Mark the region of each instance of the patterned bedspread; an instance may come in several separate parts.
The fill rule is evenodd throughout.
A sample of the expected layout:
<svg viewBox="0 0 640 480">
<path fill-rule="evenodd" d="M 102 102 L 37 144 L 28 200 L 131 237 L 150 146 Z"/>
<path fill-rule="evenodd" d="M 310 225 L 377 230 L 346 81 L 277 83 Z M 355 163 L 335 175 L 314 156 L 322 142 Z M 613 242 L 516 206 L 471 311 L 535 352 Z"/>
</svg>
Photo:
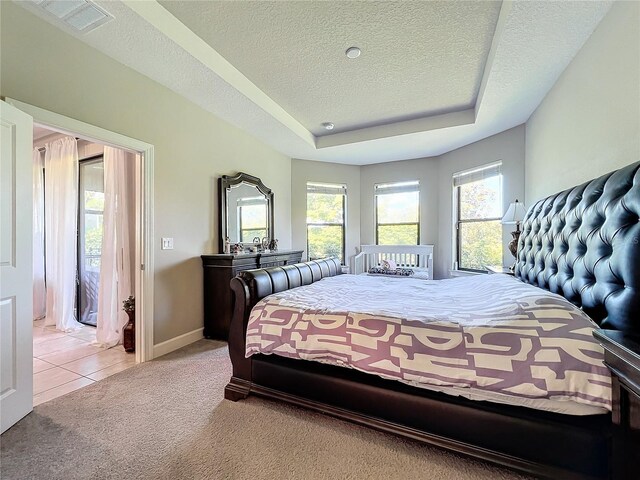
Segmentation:
<svg viewBox="0 0 640 480">
<path fill-rule="evenodd" d="M 611 410 L 610 374 L 603 364 L 603 350 L 591 335 L 595 325 L 583 312 L 561 297 L 505 275 L 487 275 L 432 281 L 404 278 L 388 278 L 360 275 L 340 275 L 264 298 L 251 311 L 247 332 L 246 355 L 271 354 L 344 366 L 419 386 L 433 385 L 474 388 L 517 397 L 569 400 Z"/>
</svg>

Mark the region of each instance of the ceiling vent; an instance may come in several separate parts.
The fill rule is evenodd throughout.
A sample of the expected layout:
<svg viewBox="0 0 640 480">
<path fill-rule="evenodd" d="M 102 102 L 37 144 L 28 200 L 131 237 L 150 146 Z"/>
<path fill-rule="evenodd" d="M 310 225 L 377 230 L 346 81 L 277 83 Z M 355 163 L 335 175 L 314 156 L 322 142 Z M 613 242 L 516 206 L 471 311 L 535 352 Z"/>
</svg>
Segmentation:
<svg viewBox="0 0 640 480">
<path fill-rule="evenodd" d="M 37 8 L 46 12 L 48 15 L 53 16 L 75 31 L 85 34 L 115 18 L 98 6 L 87 0 L 30 0 L 30 3 Z"/>
</svg>

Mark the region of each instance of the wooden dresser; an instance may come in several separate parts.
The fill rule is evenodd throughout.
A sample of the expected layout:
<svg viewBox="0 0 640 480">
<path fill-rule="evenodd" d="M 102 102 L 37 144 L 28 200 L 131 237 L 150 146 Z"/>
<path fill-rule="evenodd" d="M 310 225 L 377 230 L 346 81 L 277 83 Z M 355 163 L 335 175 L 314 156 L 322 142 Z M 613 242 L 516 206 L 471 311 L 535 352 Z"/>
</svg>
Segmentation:
<svg viewBox="0 0 640 480">
<path fill-rule="evenodd" d="M 201 255 L 203 265 L 204 311 L 204 337 L 222 340 L 227 340 L 233 307 L 233 299 L 230 284 L 231 279 L 238 273 L 244 270 L 292 264 L 300 262 L 303 250 L 281 251 L 266 253 L 252 253 L 232 255 L 228 254 Z"/>
</svg>

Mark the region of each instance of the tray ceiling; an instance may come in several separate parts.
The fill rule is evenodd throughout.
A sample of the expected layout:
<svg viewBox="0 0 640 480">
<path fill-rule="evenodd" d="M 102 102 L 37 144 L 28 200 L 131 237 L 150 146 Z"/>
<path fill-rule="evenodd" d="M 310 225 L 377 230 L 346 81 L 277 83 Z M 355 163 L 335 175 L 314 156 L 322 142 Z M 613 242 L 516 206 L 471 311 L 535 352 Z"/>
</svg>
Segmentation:
<svg viewBox="0 0 640 480">
<path fill-rule="evenodd" d="M 320 124 L 331 121 L 335 126 L 332 133 L 463 110 L 474 107 L 499 14 L 501 1 L 467 2 L 323 2 L 200 2 L 171 0 L 158 2 L 315 135 L 329 134 Z M 363 53 L 356 59 L 348 59 L 344 52 L 351 46 L 358 46 Z"/>
<path fill-rule="evenodd" d="M 95 1 L 116 19 L 86 34 L 74 32 L 25 1 L 19 4 L 69 34 L 165 86 L 212 113 L 241 128 L 290 157 L 360 165 L 438 155 L 495 134 L 525 122 L 608 11 L 613 0 L 590 2 L 547 1 L 481 2 L 284 2 L 171 2 Z M 362 49 L 361 57 L 348 60 L 343 51 L 354 44 Z M 332 121 L 337 127 L 330 132 L 320 129 L 319 123 Z"/>
</svg>

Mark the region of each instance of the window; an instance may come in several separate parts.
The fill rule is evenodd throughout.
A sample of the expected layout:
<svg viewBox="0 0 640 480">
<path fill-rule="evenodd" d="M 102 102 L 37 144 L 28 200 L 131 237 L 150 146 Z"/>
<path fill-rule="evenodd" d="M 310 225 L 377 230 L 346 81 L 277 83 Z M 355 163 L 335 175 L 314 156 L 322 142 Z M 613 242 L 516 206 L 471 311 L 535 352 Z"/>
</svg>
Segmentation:
<svg viewBox="0 0 640 480">
<path fill-rule="evenodd" d="M 381 184 L 375 185 L 376 245 L 419 245 L 419 181 L 400 182 L 400 183 Z"/>
<path fill-rule="evenodd" d="M 78 242 L 78 277 L 77 290 L 78 320 L 83 323 L 97 326 L 98 295 L 101 263 L 101 253 L 103 232 L 104 196 L 104 163 L 102 155 L 91 159 L 79 160 L 79 189 Z"/>
<path fill-rule="evenodd" d="M 345 264 L 345 221 L 346 187 L 342 185 L 307 183 L 307 252 L 309 260 L 324 258 L 332 256 L 340 258 L 341 263 Z"/>
<path fill-rule="evenodd" d="M 262 196 L 246 197 L 237 199 L 238 219 L 238 226 L 240 243 L 253 243 L 253 239 L 257 237 L 261 239 L 267 236 L 267 217 L 266 198 Z"/>
<path fill-rule="evenodd" d="M 502 185 L 501 164 L 498 163 L 454 175 L 453 179 L 454 197 L 454 211 L 456 248 L 457 254 L 454 269 L 471 271 L 486 272 L 486 267 L 490 265 L 502 265 L 502 227 L 500 222 L 502 215 Z"/>
</svg>

